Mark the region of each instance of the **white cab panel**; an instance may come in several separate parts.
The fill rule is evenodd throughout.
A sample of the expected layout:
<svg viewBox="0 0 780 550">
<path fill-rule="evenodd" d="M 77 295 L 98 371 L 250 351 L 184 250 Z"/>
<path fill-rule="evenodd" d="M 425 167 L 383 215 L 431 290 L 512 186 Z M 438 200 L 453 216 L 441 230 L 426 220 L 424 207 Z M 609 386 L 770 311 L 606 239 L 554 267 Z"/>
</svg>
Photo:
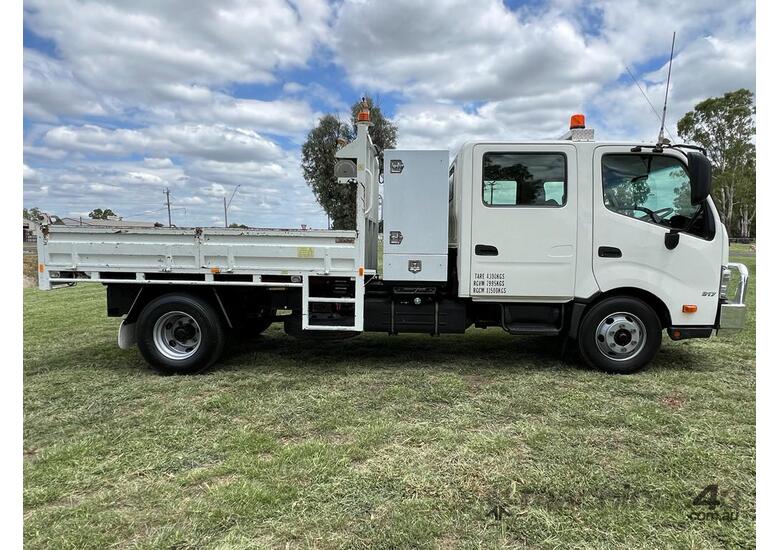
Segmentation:
<svg viewBox="0 0 780 550">
<path fill-rule="evenodd" d="M 550 143 L 546 144 L 479 144 L 473 148 L 471 203 L 471 249 L 465 249 L 466 242 L 462 243 L 461 253 L 470 255 L 469 290 L 475 300 L 498 301 L 567 301 L 573 297 L 575 278 L 577 231 L 577 150 L 572 144 Z"/>
<path fill-rule="evenodd" d="M 717 311 L 720 274 L 720 261 L 723 235 L 719 221 L 714 222 L 716 230 L 712 240 L 681 232 L 678 246 L 670 251 L 665 247 L 664 238 L 669 231 L 669 227 L 613 211 L 606 206 L 602 189 L 603 173 L 602 161 L 605 154 L 630 154 L 629 146 L 599 146 L 594 151 L 594 178 L 593 209 L 594 213 L 593 270 L 601 292 L 627 287 L 643 289 L 660 298 L 668 307 L 673 325 L 713 325 Z M 621 257 L 600 257 L 599 250 L 602 246 L 620 250 Z M 663 156 L 673 156 L 686 164 L 685 156 L 677 151 L 666 150 Z M 682 313 L 682 305 L 697 305 L 696 313 Z M 708 198 L 709 215 L 717 216 L 712 200 Z M 658 206 L 664 206 L 669 200 L 659 200 Z M 645 149 L 641 154 L 648 154 L 649 150 Z"/>
</svg>

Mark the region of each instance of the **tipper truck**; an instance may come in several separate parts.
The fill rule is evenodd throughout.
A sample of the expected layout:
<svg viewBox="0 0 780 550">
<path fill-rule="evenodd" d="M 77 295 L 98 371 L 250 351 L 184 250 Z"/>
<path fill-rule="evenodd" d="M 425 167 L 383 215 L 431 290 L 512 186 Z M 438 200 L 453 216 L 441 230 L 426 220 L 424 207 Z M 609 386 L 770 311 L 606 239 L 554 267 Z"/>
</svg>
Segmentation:
<svg viewBox="0 0 780 550">
<path fill-rule="evenodd" d="M 285 333 L 302 338 L 343 338 L 367 332 L 457 335 L 472 328 L 500 327 L 510 335 L 554 335 L 591 366 L 612 373 L 632 373 L 653 361 L 665 331 L 671 339 L 704 338 L 740 329 L 744 325 L 748 272 L 744 265 L 729 262 L 729 239 L 711 196 L 711 165 L 704 151 L 692 146 L 598 141 L 581 114 L 572 117 L 569 131 L 558 140 L 469 141 L 451 159 L 448 150 L 378 150 L 371 140 L 368 110 L 359 112 L 355 139 L 337 150 L 334 177 L 338 184 L 356 186 L 355 230 L 77 227 L 53 224 L 45 214 L 37 228 L 40 289 L 83 282 L 103 283 L 107 291 L 107 315 L 122 318 L 117 342 L 124 350 L 136 345 L 147 362 L 162 373 L 196 373 L 219 361 L 230 335 L 258 335 L 275 322 L 283 322 Z M 379 270 L 380 238 L 383 252 Z"/>
</svg>

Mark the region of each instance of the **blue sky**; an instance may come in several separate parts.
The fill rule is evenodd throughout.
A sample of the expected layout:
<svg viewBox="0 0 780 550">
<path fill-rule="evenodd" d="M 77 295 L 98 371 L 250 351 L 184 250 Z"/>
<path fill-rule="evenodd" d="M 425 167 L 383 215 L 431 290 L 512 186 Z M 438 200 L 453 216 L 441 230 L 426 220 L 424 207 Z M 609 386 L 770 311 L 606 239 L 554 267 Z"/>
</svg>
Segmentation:
<svg viewBox="0 0 780 550">
<path fill-rule="evenodd" d="M 164 221 L 164 188 L 171 188 L 176 225 L 221 225 L 223 197 L 241 185 L 230 212 L 230 221 L 261 227 L 325 226 L 326 219 L 301 176 L 299 150 L 307 132 L 325 112 L 346 117 L 349 105 L 367 92 L 399 126 L 399 148 L 448 148 L 453 154 L 465 139 L 510 139 L 554 137 L 565 130 L 570 113 L 584 112 L 600 138 L 650 141 L 658 133 L 658 120 L 625 69 L 628 65 L 660 112 L 672 30 L 678 33 L 670 102 L 670 126 L 699 100 L 744 86 L 755 90 L 755 7 L 753 2 L 713 1 L 517 1 L 481 0 L 375 1 L 271 0 L 89 2 L 73 0 L 27 0 L 24 17 L 24 203 L 61 216 L 85 216 L 93 207 L 110 208 L 126 218 Z"/>
</svg>

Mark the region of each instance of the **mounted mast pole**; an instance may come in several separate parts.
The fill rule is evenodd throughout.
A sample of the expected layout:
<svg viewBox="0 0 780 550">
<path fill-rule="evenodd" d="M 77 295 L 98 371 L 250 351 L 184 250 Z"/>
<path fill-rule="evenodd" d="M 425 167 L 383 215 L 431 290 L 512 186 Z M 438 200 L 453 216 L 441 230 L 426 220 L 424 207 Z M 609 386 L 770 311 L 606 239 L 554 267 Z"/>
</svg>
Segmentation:
<svg viewBox="0 0 780 550">
<path fill-rule="evenodd" d="M 667 112 L 668 95 L 669 91 L 671 75 L 672 63 L 674 52 L 676 34 L 676 30 L 673 34 L 673 36 L 670 57 L 668 71 L 664 102 L 661 120 L 661 125 L 657 144 L 659 147 L 663 144 L 664 136 L 665 120 Z"/>
</svg>

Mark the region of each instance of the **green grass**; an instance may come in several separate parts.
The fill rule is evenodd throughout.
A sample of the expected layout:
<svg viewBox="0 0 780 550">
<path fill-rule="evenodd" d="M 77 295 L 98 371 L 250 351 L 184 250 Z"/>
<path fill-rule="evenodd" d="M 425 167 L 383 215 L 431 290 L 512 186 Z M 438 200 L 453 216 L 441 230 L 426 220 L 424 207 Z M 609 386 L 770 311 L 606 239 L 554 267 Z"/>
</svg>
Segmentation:
<svg viewBox="0 0 780 550">
<path fill-rule="evenodd" d="M 747 255 L 751 256 L 755 256 L 755 244 L 734 243 L 730 245 L 730 255 L 734 256 L 734 261 L 738 261 L 738 259 Z"/>
<path fill-rule="evenodd" d="M 608 376 L 560 359 L 554 340 L 506 336 L 501 330 L 471 330 L 464 336 L 447 337 L 366 335 L 337 344 L 307 343 L 288 338 L 276 326 L 260 339 L 233 349 L 216 371 L 196 377 L 159 377 L 148 370 L 137 352 L 116 348 L 117 319 L 105 318 L 103 287 L 87 284 L 49 292 L 25 289 L 24 334 L 25 543 L 28 548 L 178 548 L 346 547 L 353 548 L 452 547 L 615 548 L 717 548 L 755 545 L 755 341 L 753 292 L 748 329 L 732 338 L 665 342 L 652 367 L 634 376 Z M 688 514 L 706 509 L 690 502 L 707 485 L 715 483 L 740 510 L 736 521 L 690 521 Z M 511 514 L 498 521 L 486 515 L 498 503 Z"/>
</svg>

